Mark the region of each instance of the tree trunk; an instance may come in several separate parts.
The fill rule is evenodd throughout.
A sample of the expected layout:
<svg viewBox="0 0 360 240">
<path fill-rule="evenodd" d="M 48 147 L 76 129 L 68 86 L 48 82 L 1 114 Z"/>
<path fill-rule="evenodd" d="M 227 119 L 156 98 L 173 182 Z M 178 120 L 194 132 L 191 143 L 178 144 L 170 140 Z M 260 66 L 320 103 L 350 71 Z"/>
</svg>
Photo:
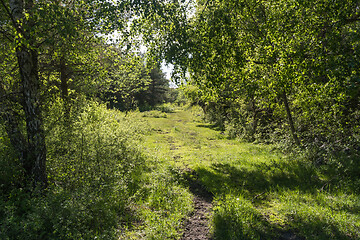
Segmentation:
<svg viewBox="0 0 360 240">
<path fill-rule="evenodd" d="M 25 114 L 27 134 L 28 148 L 27 160 L 25 162 L 24 166 L 26 174 L 35 184 L 44 187 L 47 185 L 46 167 L 46 155 L 45 136 L 43 128 L 43 122 L 41 117 L 41 113 L 39 99 L 39 79 L 37 71 L 37 55 L 34 51 L 22 48 L 17 50 L 17 54 L 21 77 L 23 90 L 23 107 Z"/>
<path fill-rule="evenodd" d="M 10 142 L 14 148 L 18 156 L 19 160 L 22 165 L 26 162 L 27 156 L 27 150 L 25 138 L 19 128 L 18 119 L 15 113 L 14 112 L 1 109 L 1 117 L 3 120 L 5 124 L 5 130 L 9 138 Z"/>
<path fill-rule="evenodd" d="M 60 60 L 60 84 L 61 97 L 63 101 L 64 107 L 64 117 L 65 121 L 69 120 L 70 116 L 70 103 L 68 87 L 69 74 L 68 73 L 68 67 L 66 64 L 65 58 L 62 56 Z"/>
<path fill-rule="evenodd" d="M 288 122 L 289 123 L 292 136 L 297 146 L 301 147 L 301 144 L 295 130 L 294 124 L 292 116 L 288 102 L 287 96 L 285 91 L 284 91 L 281 96 L 283 100 L 285 108 L 286 114 L 287 114 Z"/>
<path fill-rule="evenodd" d="M 255 101 L 253 98 L 251 101 L 251 109 L 253 113 L 253 120 L 251 124 L 251 135 L 252 141 L 255 141 L 255 135 L 257 130 L 258 122 L 258 114 L 259 112 L 256 106 Z"/>
<path fill-rule="evenodd" d="M 47 185 L 46 164 L 46 153 L 45 136 L 43 128 L 43 122 L 41 117 L 41 113 L 39 97 L 40 89 L 40 83 L 38 73 L 38 56 L 35 47 L 35 38 L 32 34 L 32 26 L 34 25 L 30 17 L 25 17 L 24 14 L 26 12 L 30 14 L 33 7 L 33 1 L 26 1 L 26 5 L 22 0 L 10 0 L 9 3 L 12 16 L 18 23 L 18 25 L 14 26 L 21 35 L 17 41 L 17 47 L 16 52 L 20 73 L 23 99 L 22 100 L 22 104 L 25 115 L 27 135 L 27 151 L 26 158 L 23 165 L 27 180 L 33 185 L 44 189 Z"/>
</svg>

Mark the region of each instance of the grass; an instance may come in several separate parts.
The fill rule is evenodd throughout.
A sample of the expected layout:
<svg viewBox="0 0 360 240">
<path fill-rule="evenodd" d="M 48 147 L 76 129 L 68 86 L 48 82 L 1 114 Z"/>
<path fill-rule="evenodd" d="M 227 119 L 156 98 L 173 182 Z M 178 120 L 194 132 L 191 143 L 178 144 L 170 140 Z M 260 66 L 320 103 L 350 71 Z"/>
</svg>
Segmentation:
<svg viewBox="0 0 360 240">
<path fill-rule="evenodd" d="M 252 144 L 239 144 L 235 141 L 226 139 L 223 133 L 213 130 L 211 124 L 203 123 L 201 109 L 193 108 L 191 110 L 183 111 L 179 111 L 172 113 L 167 113 L 166 117 L 151 117 L 152 113 L 148 113 L 144 115 L 148 121 L 152 130 L 152 134 L 145 136 L 145 142 L 146 150 L 151 154 L 156 154 L 158 158 L 163 159 L 177 167 L 182 167 L 186 166 L 192 168 L 199 166 L 210 165 L 219 161 L 219 157 L 223 158 L 244 157 L 248 156 L 250 161 L 254 158 L 259 158 L 259 155 L 254 155 L 253 153 L 267 152 L 271 150 L 271 147 L 265 146 L 260 147 Z"/>
<path fill-rule="evenodd" d="M 214 196 L 211 224 L 213 239 L 360 239 L 360 195 L 359 165 L 357 159 L 330 159 L 326 165 L 317 166 L 303 157 L 284 155 L 270 145 L 251 144 L 229 139 L 210 124 L 204 122 L 201 110 L 197 108 L 178 109 L 167 106 L 153 111 L 124 114 L 95 103 L 85 103 L 74 117 L 71 128 L 64 128 L 58 120 L 61 105 L 54 107 L 47 117 L 48 171 L 51 184 L 45 195 L 31 195 L 26 189 L 13 187 L 13 181 L 18 173 L 15 157 L 6 138 L 0 138 L 0 163 L 1 167 L 0 202 L 0 239 L 180 239 L 184 226 L 184 220 L 193 210 L 192 196 L 189 190 L 189 182 L 195 182 Z"/>
<path fill-rule="evenodd" d="M 192 197 L 188 191 L 173 177 L 172 169 L 156 165 L 152 172 L 148 172 L 146 175 L 146 179 L 143 179 L 143 183 L 145 183 L 137 193 L 133 196 L 131 208 L 137 216 L 139 221 L 137 226 L 132 226 L 131 228 L 124 232 L 120 239 L 178 239 L 181 235 L 182 220 L 193 210 L 192 201 Z"/>
<path fill-rule="evenodd" d="M 182 169 L 189 168 L 195 170 L 198 179 L 206 189 L 215 195 L 212 224 L 212 230 L 215 239 L 346 239 L 360 239 L 360 204 L 358 188 L 359 184 L 350 180 L 346 184 L 342 184 L 344 179 L 336 168 L 332 165 L 316 166 L 309 161 L 298 156 L 289 156 L 282 154 L 270 145 L 256 145 L 228 139 L 220 132 L 215 130 L 211 125 L 203 122 L 201 111 L 196 108 L 185 110 L 177 110 L 173 112 L 166 113 L 166 117 L 160 117 L 158 113 L 153 116 L 149 113 L 144 116 L 148 121 L 151 129 L 150 134 L 146 135 L 144 141 L 144 150 L 149 154 L 155 157 L 160 165 Z M 345 185 L 358 187 L 344 187 Z"/>
<path fill-rule="evenodd" d="M 82 101 L 78 111 L 71 113 L 72 118 L 60 121 L 62 105 L 55 102 L 46 118 L 47 148 L 47 166 L 50 184 L 46 192 L 42 193 L 28 191 L 26 186 L 18 187 L 14 186 L 21 173 L 16 163 L 16 155 L 12 152 L 3 129 L 0 124 L 0 167 L 2 174 L 0 180 L 0 239 L 8 240 L 27 239 L 100 239 L 108 240 L 115 239 L 179 239 L 182 220 L 192 211 L 192 197 L 187 189 L 179 183 L 177 170 L 167 165 L 160 164 L 156 157 L 143 152 L 139 145 L 142 137 L 151 130 L 145 117 L 127 114 L 114 110 L 109 110 L 103 105 L 93 102 Z"/>
</svg>

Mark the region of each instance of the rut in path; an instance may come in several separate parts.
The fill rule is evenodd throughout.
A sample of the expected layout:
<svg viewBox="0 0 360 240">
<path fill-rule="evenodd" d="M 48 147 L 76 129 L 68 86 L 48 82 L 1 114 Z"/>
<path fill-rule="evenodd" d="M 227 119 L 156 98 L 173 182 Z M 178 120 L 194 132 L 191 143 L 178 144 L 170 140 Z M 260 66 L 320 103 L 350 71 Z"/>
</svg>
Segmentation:
<svg viewBox="0 0 360 240">
<path fill-rule="evenodd" d="M 194 194 L 194 211 L 186 222 L 185 225 L 185 230 L 181 240 L 211 240 L 211 236 L 209 229 L 209 224 L 210 216 L 212 205 L 213 195 L 209 192 L 200 184 L 198 180 L 188 177 L 187 178 L 188 183 L 190 191 Z M 187 171 L 189 174 L 189 176 L 196 175 L 196 171 Z"/>
</svg>

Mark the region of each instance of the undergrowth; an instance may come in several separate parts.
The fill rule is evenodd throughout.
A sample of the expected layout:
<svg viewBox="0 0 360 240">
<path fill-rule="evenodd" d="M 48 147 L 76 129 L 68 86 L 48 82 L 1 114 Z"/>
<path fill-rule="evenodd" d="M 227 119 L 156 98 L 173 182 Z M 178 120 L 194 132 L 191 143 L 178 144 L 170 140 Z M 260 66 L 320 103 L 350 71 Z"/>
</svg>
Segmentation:
<svg viewBox="0 0 360 240">
<path fill-rule="evenodd" d="M 181 187 L 170 176 L 170 170 L 154 163 L 151 156 L 147 155 L 139 148 L 142 136 L 150 130 L 147 121 L 143 118 L 113 110 L 109 110 L 101 104 L 80 99 L 66 119 L 62 117 L 63 111 L 61 102 L 54 102 L 46 114 L 47 166 L 49 185 L 45 193 L 27 191 L 27 187 L 18 184 L 22 177 L 21 170 L 4 132 L 1 128 L 0 151 L 1 174 L 0 221 L 0 239 L 119 239 L 134 233 L 140 239 L 160 239 L 175 238 L 179 236 L 180 223 L 191 207 L 190 195 L 185 188 Z"/>
<path fill-rule="evenodd" d="M 133 197 L 133 207 L 139 215 L 139 218 L 142 219 L 142 224 L 125 233 L 122 239 L 180 239 L 182 232 L 183 222 L 186 217 L 192 210 L 192 197 L 188 190 L 181 185 L 178 180 L 175 173 L 177 170 L 170 167 L 161 166 L 154 164 L 158 167 L 152 168 L 152 172 L 149 172 L 144 180 L 144 184 L 140 189 Z"/>
<path fill-rule="evenodd" d="M 222 132 L 214 130 L 213 126 L 202 121 L 202 112 L 195 108 L 179 109 L 167 106 L 165 111 L 123 113 L 108 109 L 100 104 L 83 100 L 75 106 L 67 119 L 62 118 L 62 104 L 54 101 L 46 118 L 46 127 L 48 154 L 48 172 L 50 185 L 45 193 L 30 192 L 26 187 L 21 185 L 22 173 L 8 139 L 1 127 L 0 153 L 0 239 L 180 239 L 184 220 L 193 209 L 192 197 L 186 184 L 184 172 L 194 171 L 194 180 L 214 196 L 211 226 L 213 239 L 360 239 L 360 182 L 358 178 L 360 171 L 357 155 L 341 154 L 334 155 L 321 162 L 315 162 L 305 154 L 284 155 L 272 145 L 243 143 L 226 137 Z"/>
</svg>

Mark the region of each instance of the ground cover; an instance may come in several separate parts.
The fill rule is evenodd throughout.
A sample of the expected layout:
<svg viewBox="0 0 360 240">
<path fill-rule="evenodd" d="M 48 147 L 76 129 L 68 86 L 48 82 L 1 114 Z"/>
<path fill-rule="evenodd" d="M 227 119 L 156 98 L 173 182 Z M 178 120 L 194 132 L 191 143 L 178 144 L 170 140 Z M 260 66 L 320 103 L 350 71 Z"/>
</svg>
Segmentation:
<svg viewBox="0 0 360 240">
<path fill-rule="evenodd" d="M 227 139 L 225 135 L 203 120 L 202 111 L 197 108 L 180 109 L 165 105 L 157 111 L 122 113 L 97 103 L 84 101 L 82 105 L 75 109 L 70 119 L 59 121 L 62 105 L 54 103 L 46 119 L 49 179 L 51 183 L 45 194 L 35 194 L 14 186 L 14 179 L 21 178 L 6 138 L 0 138 L 0 174 L 0 239 L 156 239 L 286 239 L 360 239 L 360 187 L 358 162 L 355 158 L 329 159 L 320 164 L 299 155 L 285 155 L 271 145 L 243 143 L 237 140 Z"/>
<path fill-rule="evenodd" d="M 299 156 L 291 156 L 282 154 L 271 145 L 256 145 L 228 139 L 219 131 L 203 121 L 201 111 L 195 108 L 185 110 L 176 110 L 165 113 L 156 111 L 144 113 L 137 113 L 148 120 L 151 129 L 150 133 L 144 137 L 144 151 L 153 156 L 160 165 L 172 168 L 174 177 L 179 179 L 178 183 L 190 188 L 195 181 L 203 190 L 212 196 L 212 210 L 208 213 L 212 237 L 217 239 L 360 239 L 360 201 L 357 185 L 345 184 L 338 171 L 331 165 L 316 166 L 311 162 Z M 196 191 L 192 191 L 196 200 Z M 185 227 L 186 232 L 190 230 Z"/>
</svg>

